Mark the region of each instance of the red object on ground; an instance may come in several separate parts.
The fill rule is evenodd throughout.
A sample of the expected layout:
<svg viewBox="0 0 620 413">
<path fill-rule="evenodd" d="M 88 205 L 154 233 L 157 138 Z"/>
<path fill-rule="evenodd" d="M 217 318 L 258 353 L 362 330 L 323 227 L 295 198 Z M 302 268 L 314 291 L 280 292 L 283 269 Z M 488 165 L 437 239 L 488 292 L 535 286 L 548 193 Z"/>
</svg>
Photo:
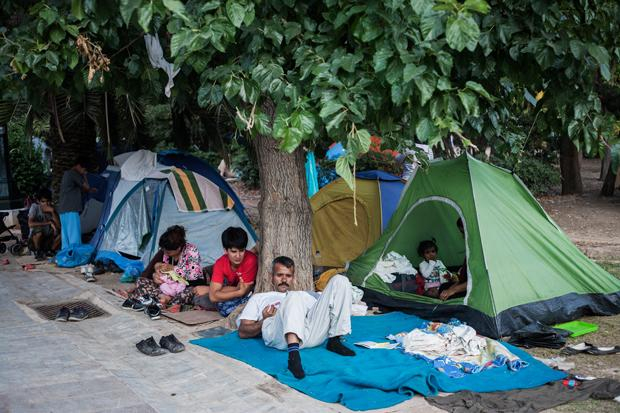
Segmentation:
<svg viewBox="0 0 620 413">
<path fill-rule="evenodd" d="M 10 262 L 8 258 L 4 258 L 4 259 L 0 261 L 0 265 L 8 265 Z"/>
<path fill-rule="evenodd" d="M 35 269 L 36 268 L 35 264 L 24 264 L 23 266 L 22 264 L 22 269 L 26 271 Z"/>
</svg>

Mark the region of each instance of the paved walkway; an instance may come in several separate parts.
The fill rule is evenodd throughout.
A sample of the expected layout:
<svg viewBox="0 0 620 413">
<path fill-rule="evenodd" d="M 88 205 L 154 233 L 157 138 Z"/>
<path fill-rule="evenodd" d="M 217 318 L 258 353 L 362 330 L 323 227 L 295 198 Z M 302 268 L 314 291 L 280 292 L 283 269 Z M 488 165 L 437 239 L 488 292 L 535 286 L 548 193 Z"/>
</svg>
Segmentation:
<svg viewBox="0 0 620 413">
<path fill-rule="evenodd" d="M 279 383 L 269 376 L 242 363 L 197 346 L 187 345 L 185 352 L 152 358 L 139 354 L 134 343 L 152 335 L 158 340 L 160 336 L 173 333 L 183 342 L 196 337 L 195 331 L 206 327 L 192 328 L 166 319 L 151 321 L 141 314 L 120 309 L 120 299 L 107 293 L 99 283 L 88 284 L 70 273 L 55 270 L 23 272 L 15 263 L 0 269 L 0 412 L 169 412 L 188 411 L 211 412 L 343 412 L 349 410 L 340 405 L 320 402 Z M 63 323 L 43 320 L 28 304 L 54 303 L 85 298 L 111 315 L 77 322 Z M 421 396 L 383 411 L 396 412 L 441 412 L 426 403 Z"/>
</svg>

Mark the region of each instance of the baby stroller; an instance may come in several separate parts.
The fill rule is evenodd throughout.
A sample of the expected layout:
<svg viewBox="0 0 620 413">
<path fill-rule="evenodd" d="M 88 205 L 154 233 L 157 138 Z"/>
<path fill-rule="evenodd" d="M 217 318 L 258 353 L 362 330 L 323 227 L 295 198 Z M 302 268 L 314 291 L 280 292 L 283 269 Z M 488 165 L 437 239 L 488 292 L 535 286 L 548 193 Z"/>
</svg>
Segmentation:
<svg viewBox="0 0 620 413">
<path fill-rule="evenodd" d="M 10 246 L 9 250 L 12 255 L 17 256 L 21 255 L 23 249 L 28 246 L 29 229 L 28 224 L 28 210 L 20 210 L 18 214 L 18 221 L 20 225 L 21 233 L 21 239 L 15 235 L 10 231 L 16 226 L 7 227 L 3 219 L 8 216 L 8 212 L 0 212 L 0 254 L 7 252 L 7 246 L 6 242 L 11 241 L 15 241 L 15 243 Z M 25 223 L 23 221 L 25 216 Z"/>
</svg>

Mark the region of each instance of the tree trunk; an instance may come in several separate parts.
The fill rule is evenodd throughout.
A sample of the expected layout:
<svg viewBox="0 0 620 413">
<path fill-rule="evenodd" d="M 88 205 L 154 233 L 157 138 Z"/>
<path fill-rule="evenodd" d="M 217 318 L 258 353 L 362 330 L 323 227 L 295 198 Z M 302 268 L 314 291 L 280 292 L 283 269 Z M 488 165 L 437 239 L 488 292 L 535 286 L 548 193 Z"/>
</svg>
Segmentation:
<svg viewBox="0 0 620 413">
<path fill-rule="evenodd" d="M 577 148 L 567 136 L 562 136 L 560 142 L 560 165 L 562 180 L 562 195 L 575 194 L 579 194 L 583 192 L 583 188 L 580 171 L 581 169 L 581 161 L 580 154 Z"/>
<path fill-rule="evenodd" d="M 271 261 L 278 256 L 287 256 L 295 260 L 295 274 L 296 282 L 293 288 L 299 290 L 313 290 L 311 247 L 311 207 L 308 199 L 304 165 L 305 160 L 303 148 L 298 148 L 291 155 L 279 149 L 278 142 L 271 137 L 258 135 L 254 141 L 256 150 L 261 181 L 261 200 L 259 204 L 260 220 L 260 264 L 256 288 L 260 292 L 273 290 L 271 282 Z M 272 119 L 275 109 L 272 104 L 263 108 L 264 113 L 270 114 Z"/>
<path fill-rule="evenodd" d="M 607 172 L 601 191 L 601 196 L 609 197 L 613 196 L 616 184 L 616 180 L 617 176 L 613 172 L 611 167 L 608 167 Z"/>
<path fill-rule="evenodd" d="M 611 150 L 608 146 L 605 151 L 605 155 L 601 161 L 601 168 L 599 178 L 601 181 L 605 179 L 607 175 L 607 173 L 611 165 Z"/>
<path fill-rule="evenodd" d="M 54 201 L 57 201 L 62 177 L 65 171 L 73 167 L 78 156 L 85 156 L 94 166 L 96 159 L 96 132 L 95 123 L 83 112 L 79 119 L 70 125 L 61 125 L 62 135 L 65 142 L 62 142 L 56 121 L 54 111 L 50 110 L 50 130 L 49 143 L 52 150 L 52 189 Z M 67 105 L 67 101 L 64 99 L 57 100 L 57 108 L 60 104 Z M 68 102 L 71 104 L 83 105 L 78 102 L 74 103 Z"/>
</svg>

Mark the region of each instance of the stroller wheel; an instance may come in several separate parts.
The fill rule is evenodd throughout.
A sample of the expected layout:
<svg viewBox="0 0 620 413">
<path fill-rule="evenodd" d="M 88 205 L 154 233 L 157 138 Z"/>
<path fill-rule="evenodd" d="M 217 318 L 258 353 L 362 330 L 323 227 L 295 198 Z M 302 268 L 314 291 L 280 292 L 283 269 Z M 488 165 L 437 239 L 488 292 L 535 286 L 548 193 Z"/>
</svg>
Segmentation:
<svg viewBox="0 0 620 413">
<path fill-rule="evenodd" d="M 9 250 L 12 255 L 15 256 L 21 256 L 24 248 L 25 247 L 22 243 L 18 242 L 11 246 Z"/>
<path fill-rule="evenodd" d="M 6 244 L 2 242 L 0 242 L 0 254 L 2 254 L 6 252 L 7 248 Z"/>
</svg>

